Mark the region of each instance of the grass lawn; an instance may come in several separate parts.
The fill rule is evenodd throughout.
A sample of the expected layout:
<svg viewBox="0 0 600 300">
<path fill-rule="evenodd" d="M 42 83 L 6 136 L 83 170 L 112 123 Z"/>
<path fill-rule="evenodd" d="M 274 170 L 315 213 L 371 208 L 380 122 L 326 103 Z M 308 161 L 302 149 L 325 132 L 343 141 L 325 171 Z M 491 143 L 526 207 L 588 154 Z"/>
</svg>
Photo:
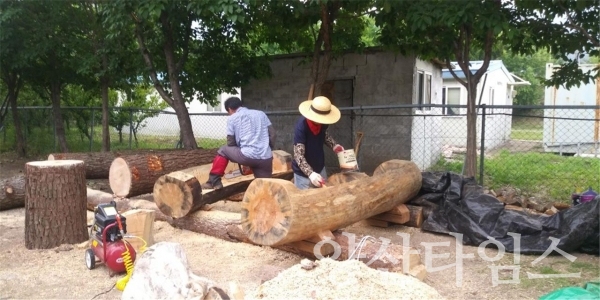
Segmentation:
<svg viewBox="0 0 600 300">
<path fill-rule="evenodd" d="M 175 149 L 179 138 L 178 136 L 161 136 L 137 135 L 137 144 L 133 137 L 131 137 L 131 144 L 129 133 L 123 133 L 120 141 L 119 136 L 111 127 L 111 150 L 134 149 Z M 54 132 L 50 129 L 34 128 L 26 135 L 27 151 L 29 155 L 42 155 L 56 152 L 60 152 L 57 147 L 55 151 Z M 100 151 L 102 135 L 100 127 L 94 129 L 94 135 L 91 144 L 89 139 L 75 128 L 68 130 L 66 136 L 67 142 L 70 152 L 81 152 Z M 5 132 L 0 133 L 0 153 L 14 150 L 15 144 L 14 129 L 10 128 Z M 208 148 L 217 148 L 226 144 L 226 138 L 220 139 L 196 138 L 199 147 Z"/>
<path fill-rule="evenodd" d="M 512 124 L 511 133 L 510 138 L 516 140 L 526 140 L 541 141 L 543 137 L 543 119 L 539 118 L 527 117 L 513 117 Z"/>
<path fill-rule="evenodd" d="M 532 152 L 518 153 L 511 153 L 507 151 L 503 151 L 492 158 L 485 159 L 484 174 L 484 186 L 494 190 L 504 186 L 510 186 L 520 189 L 523 195 L 535 196 L 543 200 L 564 202 L 569 204 L 571 193 L 584 191 L 591 187 L 596 191 L 600 191 L 600 159 L 562 156 L 550 153 L 536 153 Z M 437 164 L 431 167 L 429 171 L 449 171 L 461 173 L 462 169 L 462 161 L 449 161 L 442 158 Z"/>
</svg>

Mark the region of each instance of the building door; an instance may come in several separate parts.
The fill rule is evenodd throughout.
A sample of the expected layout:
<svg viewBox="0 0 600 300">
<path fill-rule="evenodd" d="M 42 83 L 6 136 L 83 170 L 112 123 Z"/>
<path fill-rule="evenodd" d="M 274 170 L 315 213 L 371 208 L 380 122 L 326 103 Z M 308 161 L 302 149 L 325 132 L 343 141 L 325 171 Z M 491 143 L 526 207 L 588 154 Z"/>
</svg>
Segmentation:
<svg viewBox="0 0 600 300">
<path fill-rule="evenodd" d="M 333 80 L 325 82 L 322 87 L 322 95 L 327 97 L 331 100 L 333 104 L 339 108 L 344 107 L 349 107 L 353 106 L 353 79 L 343 79 L 341 80 Z M 351 149 L 354 147 L 353 122 L 353 111 L 341 111 L 341 119 L 335 124 L 330 125 L 329 132 L 336 142 L 343 146 L 346 149 Z M 332 150 L 325 146 L 325 165 L 329 175 L 335 173 L 339 172 L 339 164 L 337 156 Z"/>
</svg>

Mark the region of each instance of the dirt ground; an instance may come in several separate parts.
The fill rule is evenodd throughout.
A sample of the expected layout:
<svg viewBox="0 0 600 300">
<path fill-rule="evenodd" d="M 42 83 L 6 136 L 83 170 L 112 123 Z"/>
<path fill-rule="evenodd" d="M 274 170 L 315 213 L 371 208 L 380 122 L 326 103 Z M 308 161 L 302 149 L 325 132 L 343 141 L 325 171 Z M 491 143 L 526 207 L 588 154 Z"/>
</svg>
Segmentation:
<svg viewBox="0 0 600 300">
<path fill-rule="evenodd" d="M 492 262 L 484 260 L 477 247 L 462 246 L 463 256 L 473 256 L 463 260 L 458 269 L 451 264 L 456 263 L 457 253 L 456 239 L 451 236 L 427 233 L 416 228 L 395 226 L 384 229 L 366 226 L 362 221 L 345 228 L 345 231 L 377 238 L 386 238 L 401 245 L 403 239 L 396 233 L 406 233 L 410 235 L 409 245 L 420 251 L 422 262 L 427 265 L 427 260 L 432 261 L 425 282 L 436 289 L 440 294 L 448 299 L 463 299 L 468 297 L 480 299 L 536 299 L 545 294 L 564 286 L 579 286 L 589 281 L 600 280 L 600 257 L 571 252 L 576 258 L 573 262 L 560 255 L 546 257 L 535 265 L 531 264 L 540 255 L 520 255 L 516 277 L 512 277 L 513 270 L 500 270 L 499 280 L 517 279 L 513 282 L 493 286 L 493 268 L 513 266 L 516 255 L 509 253 L 500 254 L 495 249 L 486 249 L 481 253 L 493 258 L 498 254 L 499 260 Z M 84 250 L 74 245 L 45 250 L 27 250 L 24 245 L 24 208 L 0 212 L 0 299 L 91 299 L 98 294 L 110 290 L 94 299 L 118 299 L 122 292 L 111 288 L 119 277 L 110 277 L 104 266 L 100 266 L 93 270 L 87 270 L 84 261 Z M 260 285 L 261 279 L 276 270 L 288 268 L 300 262 L 301 257 L 280 250 L 241 243 L 232 243 L 208 236 L 174 228 L 163 222 L 156 222 L 154 228 L 155 242 L 165 241 L 178 242 L 184 247 L 191 268 L 197 275 L 206 277 L 226 287 L 229 281 L 236 281 L 249 294 Z M 0 154 L 0 178 L 10 177 L 23 171 L 24 160 L 17 159 L 9 154 Z M 533 274 L 564 274 L 581 272 L 579 278 L 552 278 L 528 279 L 528 273 Z M 101 181 L 89 182 L 90 187 L 105 189 L 107 184 Z M 222 205 L 222 209 L 235 210 L 235 202 Z M 458 285 L 456 280 L 462 278 L 462 284 Z"/>
</svg>

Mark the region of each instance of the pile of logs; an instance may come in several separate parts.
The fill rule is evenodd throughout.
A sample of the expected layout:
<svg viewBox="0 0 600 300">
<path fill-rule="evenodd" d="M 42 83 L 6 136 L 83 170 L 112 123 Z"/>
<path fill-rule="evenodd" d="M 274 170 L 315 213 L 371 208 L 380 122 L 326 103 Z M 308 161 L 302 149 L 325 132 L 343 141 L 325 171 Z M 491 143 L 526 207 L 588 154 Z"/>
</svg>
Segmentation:
<svg viewBox="0 0 600 300">
<path fill-rule="evenodd" d="M 255 179 L 253 175 L 241 175 L 223 179 L 223 188 L 218 190 L 202 190 L 200 184 L 206 181 L 216 151 L 203 149 L 193 150 L 168 150 L 127 153 L 120 152 L 96 153 L 51 154 L 47 161 L 28 163 L 28 170 L 25 176 L 19 176 L 0 182 L 0 209 L 27 206 L 26 217 L 30 225 L 26 230 L 28 248 L 44 248 L 56 246 L 48 242 L 52 233 L 41 235 L 39 218 L 52 219 L 52 207 L 72 207 L 63 214 L 53 214 L 74 220 L 64 232 L 78 232 L 71 240 L 67 237 L 56 241 L 74 243 L 87 238 L 86 220 L 79 208 L 93 210 L 99 204 L 115 201 L 121 213 L 141 209 L 151 212 L 152 219 L 164 221 L 175 227 L 213 236 L 226 240 L 273 247 L 312 258 L 332 256 L 340 260 L 354 257 L 356 246 L 361 237 L 345 234 L 342 229 L 361 220 L 384 226 L 395 223 L 419 227 L 422 219 L 420 208 L 405 204 L 419 193 L 422 181 L 420 169 L 410 161 L 392 160 L 381 164 L 371 176 L 355 172 L 342 173 L 331 176 L 325 187 L 321 189 L 298 190 L 292 183 L 291 155 L 282 151 L 274 151 L 272 178 Z M 373 267 L 410 273 L 423 280 L 425 270 L 415 249 L 394 244 L 386 246 L 388 256 L 381 256 L 380 250 L 383 246 L 379 240 L 368 240 L 361 245 L 362 256 L 358 258 Z M 207 205 L 232 197 L 240 199 L 240 213 L 207 210 Z M 87 188 L 85 179 L 108 179 L 113 194 Z M 153 201 L 130 199 L 136 196 L 153 193 Z M 47 191 L 56 196 L 52 199 L 43 199 L 37 196 Z M 38 207 L 48 207 L 49 215 L 39 216 Z M 225 172 L 232 172 L 239 167 L 231 162 Z M 147 231 L 142 225 L 140 232 Z"/>
</svg>

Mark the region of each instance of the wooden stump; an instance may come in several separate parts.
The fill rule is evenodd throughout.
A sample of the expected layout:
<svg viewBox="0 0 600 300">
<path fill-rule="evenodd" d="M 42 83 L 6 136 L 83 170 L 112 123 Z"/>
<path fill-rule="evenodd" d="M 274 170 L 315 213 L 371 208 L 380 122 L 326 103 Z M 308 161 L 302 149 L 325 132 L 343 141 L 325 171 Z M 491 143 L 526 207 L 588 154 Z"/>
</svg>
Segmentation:
<svg viewBox="0 0 600 300">
<path fill-rule="evenodd" d="M 274 246 L 302 240 L 313 237 L 320 232 L 328 230 L 332 231 L 352 224 L 356 222 L 387 211 L 409 200 L 419 192 L 422 182 L 422 177 L 419 168 L 413 162 L 404 162 L 390 161 L 382 164 L 374 176 L 334 186 L 315 189 L 299 190 L 291 182 L 277 179 L 256 179 L 249 185 L 242 202 L 242 226 L 251 241 L 258 244 Z"/>
<path fill-rule="evenodd" d="M 25 175 L 18 175 L 7 179 L 0 180 L 0 211 L 14 208 L 23 207 L 25 202 Z"/>
<path fill-rule="evenodd" d="M 25 227 L 25 245 L 27 249 L 44 249 L 56 247 L 62 244 L 70 244 L 81 243 L 89 238 L 87 230 L 86 217 L 86 191 L 85 168 L 83 161 L 69 160 L 61 160 L 57 161 L 44 161 L 30 162 L 25 164 L 26 177 L 25 206 L 26 210 Z"/>
<path fill-rule="evenodd" d="M 155 182 L 159 177 L 174 171 L 185 169 L 190 166 L 207 164 L 211 163 L 217 153 L 217 149 L 196 149 L 192 150 L 180 150 L 150 154 L 141 154 L 127 155 L 115 158 L 111 164 L 109 172 L 109 181 L 110 187 L 114 194 L 120 197 L 131 197 L 148 193 L 152 193 Z"/>
</svg>

